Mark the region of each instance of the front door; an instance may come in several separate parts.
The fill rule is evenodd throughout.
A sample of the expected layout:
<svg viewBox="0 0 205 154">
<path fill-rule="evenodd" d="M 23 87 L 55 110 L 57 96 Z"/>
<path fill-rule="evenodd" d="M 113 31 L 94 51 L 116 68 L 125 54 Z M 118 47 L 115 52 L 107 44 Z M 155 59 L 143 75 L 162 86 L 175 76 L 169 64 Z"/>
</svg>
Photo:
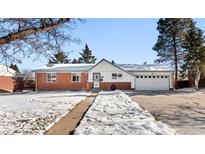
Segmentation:
<svg viewBox="0 0 205 154">
<path fill-rule="evenodd" d="M 100 73 L 93 73 L 93 88 L 100 88 Z"/>
</svg>

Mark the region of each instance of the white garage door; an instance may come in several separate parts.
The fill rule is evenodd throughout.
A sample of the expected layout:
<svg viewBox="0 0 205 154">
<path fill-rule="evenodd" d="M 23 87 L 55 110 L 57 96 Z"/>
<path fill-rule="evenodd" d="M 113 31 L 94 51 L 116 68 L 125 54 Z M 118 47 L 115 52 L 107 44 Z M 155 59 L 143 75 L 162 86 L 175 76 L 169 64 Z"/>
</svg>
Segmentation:
<svg viewBox="0 0 205 154">
<path fill-rule="evenodd" d="M 138 90 L 169 90 L 169 76 L 167 75 L 138 75 L 140 76 L 136 76 L 135 89 Z"/>
</svg>

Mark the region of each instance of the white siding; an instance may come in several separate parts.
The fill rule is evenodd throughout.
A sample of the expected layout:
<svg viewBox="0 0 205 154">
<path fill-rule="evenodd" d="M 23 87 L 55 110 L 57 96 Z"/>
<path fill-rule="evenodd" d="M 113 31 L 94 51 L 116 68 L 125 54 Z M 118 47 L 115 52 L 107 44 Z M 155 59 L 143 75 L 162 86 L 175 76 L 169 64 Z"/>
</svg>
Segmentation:
<svg viewBox="0 0 205 154">
<path fill-rule="evenodd" d="M 16 75 L 16 71 L 4 65 L 1 65 L 0 63 L 0 76 L 7 76 L 14 77 Z"/>
<path fill-rule="evenodd" d="M 124 71 L 123 71 L 120 69 L 112 65 L 105 61 L 103 61 L 97 65 L 90 71 L 89 72 L 88 80 L 89 82 L 93 82 L 93 73 L 101 73 L 101 76 L 103 76 L 103 81 L 101 82 L 131 82 L 131 88 L 135 88 L 135 77 Z M 122 74 L 122 78 L 120 79 L 112 79 L 112 73 L 120 73 Z"/>
</svg>

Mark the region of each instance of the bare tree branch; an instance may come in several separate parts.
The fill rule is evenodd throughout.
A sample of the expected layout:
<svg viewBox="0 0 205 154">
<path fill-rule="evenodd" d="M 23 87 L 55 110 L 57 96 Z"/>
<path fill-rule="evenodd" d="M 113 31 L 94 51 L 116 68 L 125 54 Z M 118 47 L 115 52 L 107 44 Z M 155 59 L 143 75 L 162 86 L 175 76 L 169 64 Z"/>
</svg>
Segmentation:
<svg viewBox="0 0 205 154">
<path fill-rule="evenodd" d="M 0 62 L 11 63 L 15 62 L 20 63 L 23 58 L 28 57 L 37 57 L 34 59 L 39 59 L 41 55 L 46 56 L 50 55 L 51 51 L 55 51 L 61 49 L 65 44 L 69 45 L 71 41 L 72 42 L 79 43 L 80 41 L 72 38 L 72 34 L 71 32 L 75 27 L 76 23 L 77 23 L 75 19 L 65 18 L 4 18 L 0 20 Z M 82 20 L 77 19 L 80 21 Z"/>
<path fill-rule="evenodd" d="M 7 35 L 0 38 L 0 45 L 7 44 L 18 39 L 20 39 L 28 35 L 39 33 L 45 32 L 49 31 L 66 22 L 68 22 L 71 20 L 66 18 L 62 18 L 60 19 L 56 22 L 55 23 L 51 22 L 51 24 L 46 25 L 42 19 L 42 25 L 40 27 L 36 28 L 37 27 L 27 28 L 23 30 L 20 30 L 14 33 L 10 33 Z M 18 30 L 20 27 L 19 25 L 19 27 Z"/>
</svg>

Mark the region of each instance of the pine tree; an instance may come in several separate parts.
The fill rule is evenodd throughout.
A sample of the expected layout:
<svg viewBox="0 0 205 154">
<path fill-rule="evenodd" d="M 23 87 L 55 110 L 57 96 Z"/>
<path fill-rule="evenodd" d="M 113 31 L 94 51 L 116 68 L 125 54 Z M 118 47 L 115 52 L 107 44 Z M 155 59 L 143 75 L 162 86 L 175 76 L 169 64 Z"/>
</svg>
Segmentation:
<svg viewBox="0 0 205 154">
<path fill-rule="evenodd" d="M 60 64 L 65 63 L 70 63 L 71 61 L 72 60 L 68 58 L 69 55 L 60 50 L 58 50 L 54 55 L 50 57 L 49 62 L 50 63 Z"/>
<path fill-rule="evenodd" d="M 79 59 L 80 63 L 96 63 L 94 62 L 98 59 L 96 58 L 94 58 L 96 57 L 92 55 L 92 50 L 90 50 L 87 44 L 86 44 L 84 49 L 81 50 L 84 52 L 80 53 L 81 57 Z"/>
<path fill-rule="evenodd" d="M 72 61 L 72 64 L 77 64 L 81 63 L 79 59 L 74 58 Z"/>
<path fill-rule="evenodd" d="M 20 73 L 18 66 L 15 64 L 11 64 L 9 67 L 14 70 L 18 73 Z"/>
<path fill-rule="evenodd" d="M 182 47 L 184 39 L 187 29 L 189 29 L 189 26 L 191 22 L 192 24 L 192 19 L 185 18 L 187 19 L 181 18 L 161 18 L 158 22 L 157 30 L 159 31 L 158 39 L 157 42 L 153 48 L 157 53 L 158 58 L 159 57 L 156 61 L 156 62 L 161 63 L 165 63 L 169 62 L 173 67 L 174 64 L 175 70 L 175 87 L 177 88 L 178 85 L 177 84 L 178 79 L 179 65 L 183 62 L 184 58 L 184 52 Z"/>
<path fill-rule="evenodd" d="M 185 37 L 185 39 L 183 47 L 185 50 L 186 54 L 185 58 L 184 63 L 182 66 L 182 72 L 184 76 L 188 76 L 190 81 L 192 81 L 195 88 L 197 89 L 199 88 L 198 85 L 200 78 L 201 74 L 204 70 L 205 58 L 205 48 L 204 44 L 205 42 L 205 38 L 202 30 L 196 27 L 194 23 L 191 26 L 190 30 L 187 33 Z"/>
</svg>

